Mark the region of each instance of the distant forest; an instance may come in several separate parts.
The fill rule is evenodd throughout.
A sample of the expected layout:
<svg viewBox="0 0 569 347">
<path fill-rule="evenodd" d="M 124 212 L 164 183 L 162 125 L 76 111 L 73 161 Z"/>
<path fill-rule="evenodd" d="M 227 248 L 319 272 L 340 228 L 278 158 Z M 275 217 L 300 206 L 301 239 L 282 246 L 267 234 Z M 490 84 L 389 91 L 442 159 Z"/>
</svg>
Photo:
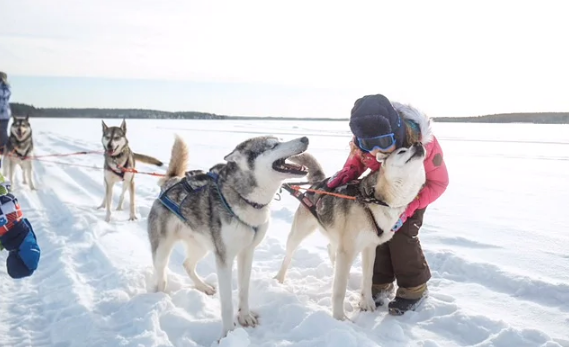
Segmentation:
<svg viewBox="0 0 569 347">
<path fill-rule="evenodd" d="M 37 108 L 31 105 L 19 103 L 11 103 L 11 107 L 13 115 L 28 115 L 32 117 L 75 118 L 108 118 L 151 119 L 205 119 L 228 120 L 296 120 L 333 121 L 347 121 L 349 118 L 324 118 L 266 117 L 244 116 L 232 116 L 192 111 L 169 112 L 165 111 L 140 109 L 109 109 L 87 108 Z M 509 113 L 488 115 L 473 117 L 432 117 L 436 122 L 484 123 L 525 123 L 548 124 L 569 124 L 569 112 L 544 112 L 540 113 Z"/>
</svg>

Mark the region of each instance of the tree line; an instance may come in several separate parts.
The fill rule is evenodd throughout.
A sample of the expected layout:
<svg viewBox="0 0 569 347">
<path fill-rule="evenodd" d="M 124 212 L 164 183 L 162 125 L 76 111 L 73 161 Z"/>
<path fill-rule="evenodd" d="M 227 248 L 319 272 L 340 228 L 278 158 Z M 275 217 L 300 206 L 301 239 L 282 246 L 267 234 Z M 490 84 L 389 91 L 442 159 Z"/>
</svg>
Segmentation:
<svg viewBox="0 0 569 347">
<path fill-rule="evenodd" d="M 347 121 L 349 118 L 314 118 L 272 117 L 237 116 L 219 115 L 211 113 L 192 111 L 173 112 L 154 110 L 141 109 L 69 108 L 37 108 L 32 105 L 20 103 L 12 103 L 11 107 L 13 115 L 29 115 L 30 117 L 77 118 L 117 118 L 121 119 L 125 118 L 134 119 L 206 119 L 229 120 L 296 120 L 333 121 Z M 543 112 L 539 113 L 510 113 L 496 114 L 472 117 L 432 117 L 436 122 L 486 123 L 525 123 L 548 124 L 569 124 L 569 112 Z"/>
</svg>

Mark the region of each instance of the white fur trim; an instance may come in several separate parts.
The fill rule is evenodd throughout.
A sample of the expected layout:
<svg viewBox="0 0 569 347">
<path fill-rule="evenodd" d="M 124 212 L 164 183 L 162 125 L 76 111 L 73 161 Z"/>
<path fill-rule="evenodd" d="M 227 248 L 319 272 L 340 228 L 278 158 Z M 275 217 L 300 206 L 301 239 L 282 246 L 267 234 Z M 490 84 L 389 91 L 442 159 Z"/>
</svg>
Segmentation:
<svg viewBox="0 0 569 347">
<path fill-rule="evenodd" d="M 424 145 L 431 142 L 433 138 L 433 132 L 431 126 L 432 122 L 431 118 L 419 110 L 412 106 L 407 104 L 403 104 L 398 102 L 392 102 L 394 109 L 399 112 L 402 117 L 406 119 L 411 120 L 418 124 L 421 132 L 421 140 Z"/>
</svg>

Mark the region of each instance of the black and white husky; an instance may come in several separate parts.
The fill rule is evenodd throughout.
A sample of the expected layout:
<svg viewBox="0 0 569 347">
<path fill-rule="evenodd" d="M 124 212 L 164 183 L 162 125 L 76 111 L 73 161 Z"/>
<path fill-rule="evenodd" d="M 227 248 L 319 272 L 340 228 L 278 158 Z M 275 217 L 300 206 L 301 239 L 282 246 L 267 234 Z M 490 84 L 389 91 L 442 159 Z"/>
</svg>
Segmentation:
<svg viewBox="0 0 569 347">
<path fill-rule="evenodd" d="M 284 143 L 273 137 L 259 137 L 250 139 L 240 144 L 224 158 L 227 163 L 217 165 L 208 172 L 191 172 L 185 176 L 188 160 L 188 150 L 185 143 L 178 137 L 173 145 L 170 163 L 166 176 L 160 183 L 162 194 L 153 204 L 148 217 L 148 230 L 158 291 L 164 291 L 167 284 L 166 270 L 173 245 L 178 241 L 184 242 L 187 250 L 186 260 L 182 263 L 197 289 L 211 295 L 216 291 L 211 285 L 205 283 L 195 272 L 196 264 L 210 251 L 215 255 L 224 336 L 234 328 L 232 297 L 232 269 L 235 257 L 238 264 L 239 302 L 237 321 L 244 326 L 256 326 L 258 315 L 249 310 L 249 284 L 254 250 L 266 234 L 270 219 L 270 204 L 285 179 L 302 177 L 307 174 L 304 167 L 286 162 L 289 157 L 300 154 L 307 149 L 309 141 L 305 136 Z"/>
<path fill-rule="evenodd" d="M 318 229 L 329 239 L 328 251 L 334 266 L 334 273 L 332 301 L 332 308 L 334 319 L 345 320 L 344 301 L 350 269 L 355 258 L 361 251 L 362 255 L 362 283 L 360 303 L 360 309 L 373 311 L 376 307 L 371 293 L 374 258 L 377 246 L 390 240 L 394 234 L 391 230 L 409 203 L 413 201 L 425 182 L 424 158 L 426 153 L 422 144 L 416 143 L 410 147 L 397 149 L 385 159 L 379 159 L 382 163 L 380 170 L 364 177 L 357 187 L 357 196 L 370 197 L 383 204 L 354 201 L 316 193 L 307 195 L 314 203 L 316 216 L 311 213 L 307 207 L 300 205 L 296 211 L 286 245 L 286 254 L 276 278 L 280 283 L 284 282 L 285 276 L 295 250 L 306 237 Z M 305 153 L 292 159 L 298 164 L 302 164 L 308 168 L 312 188 L 325 189 L 326 180 L 319 164 L 313 156 Z M 345 194 L 343 186 L 331 191 Z"/>
<path fill-rule="evenodd" d="M 137 219 L 135 212 L 135 173 L 128 171 L 136 168 L 136 161 L 138 161 L 158 166 L 163 166 L 163 163 L 157 159 L 146 155 L 135 153 L 131 150 L 126 134 L 126 123 L 124 119 L 119 127 L 113 126 L 109 127 L 102 120 L 102 136 L 101 141 L 105 151 L 104 158 L 104 181 L 105 191 L 103 201 L 99 207 L 102 208 L 106 207 L 106 216 L 105 220 L 109 222 L 111 218 L 111 211 L 113 188 L 116 183 L 123 182 L 122 190 L 117 208 L 117 210 L 122 210 L 126 191 L 129 190 L 130 200 L 130 215 L 129 220 L 133 220 Z"/>
<path fill-rule="evenodd" d="M 19 117 L 13 116 L 8 140 L 4 152 L 4 156 L 2 164 L 4 176 L 11 182 L 13 191 L 18 187 L 14 179 L 16 165 L 21 167 L 23 175 L 23 184 L 28 184 L 32 191 L 36 189 L 33 179 L 33 165 L 32 161 L 29 157 L 33 156 L 34 148 L 31 125 L 29 121 L 29 116 Z"/>
</svg>

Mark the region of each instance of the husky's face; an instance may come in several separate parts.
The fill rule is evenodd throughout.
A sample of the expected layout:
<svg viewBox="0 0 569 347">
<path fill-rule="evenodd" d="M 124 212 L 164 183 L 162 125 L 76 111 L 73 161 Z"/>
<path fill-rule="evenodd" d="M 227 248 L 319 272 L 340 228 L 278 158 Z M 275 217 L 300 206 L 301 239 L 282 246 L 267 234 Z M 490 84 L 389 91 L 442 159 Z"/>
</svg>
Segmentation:
<svg viewBox="0 0 569 347">
<path fill-rule="evenodd" d="M 424 162 L 426 151 L 421 143 L 416 143 L 408 148 L 403 147 L 395 150 L 386 159 L 381 159 L 383 163 L 382 167 L 388 180 L 402 182 L 402 184 L 412 184 L 412 182 L 420 181 L 424 180 L 425 173 L 424 168 Z"/>
<path fill-rule="evenodd" d="M 102 143 L 104 149 L 109 155 L 114 156 L 119 154 L 125 147 L 128 143 L 126 136 L 126 124 L 124 120 L 123 120 L 120 127 L 113 126 L 109 128 L 103 120 L 102 124 L 103 128 Z"/>
<path fill-rule="evenodd" d="M 10 130 L 11 134 L 17 138 L 18 140 L 22 140 L 28 137 L 31 133 L 31 126 L 29 120 L 29 116 L 23 117 L 15 117 L 14 115 Z"/>
<path fill-rule="evenodd" d="M 224 159 L 229 162 L 234 162 L 243 171 L 253 172 L 255 177 L 262 180 L 262 178 L 283 180 L 289 178 L 301 177 L 307 175 L 307 168 L 286 161 L 289 157 L 300 154 L 307 149 L 309 141 L 307 137 L 302 137 L 286 142 L 282 142 L 274 137 L 256 137 L 248 140 L 240 144 L 229 154 Z"/>
</svg>

